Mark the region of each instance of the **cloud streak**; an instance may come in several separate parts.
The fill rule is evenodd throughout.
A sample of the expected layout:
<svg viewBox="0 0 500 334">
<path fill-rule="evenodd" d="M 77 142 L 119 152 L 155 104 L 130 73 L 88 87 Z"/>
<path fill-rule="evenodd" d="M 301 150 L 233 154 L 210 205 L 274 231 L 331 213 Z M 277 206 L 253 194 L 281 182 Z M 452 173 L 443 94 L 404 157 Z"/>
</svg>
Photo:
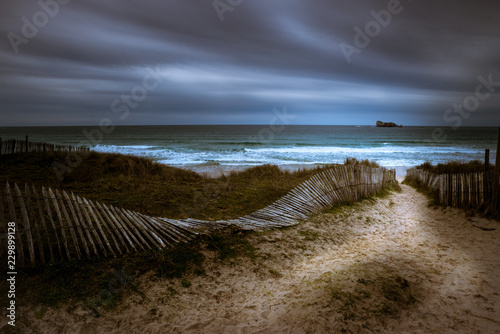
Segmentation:
<svg viewBox="0 0 500 334">
<path fill-rule="evenodd" d="M 353 42 L 355 26 L 362 27 L 375 18 L 370 12 L 388 8 L 388 1 L 312 0 L 243 1 L 221 21 L 211 1 L 151 1 L 144 3 L 130 0 L 101 2 L 97 0 L 60 2 L 58 9 L 27 43 L 19 44 L 17 54 L 8 36 L 13 33 L 23 36 L 24 17 L 35 24 L 34 15 L 57 0 L 42 0 L 38 2 L 12 2 L 1 6 L 0 34 L 4 37 L 0 43 L 0 125 L 92 125 L 111 114 L 109 104 L 143 80 L 145 68 L 159 66 L 164 80 L 122 124 L 262 124 L 267 122 L 268 112 L 277 106 L 285 105 L 296 115 L 293 124 L 373 124 L 378 118 L 412 125 L 448 125 L 442 115 L 454 103 L 474 93 L 479 75 L 500 81 L 500 25 L 495 14 L 500 8 L 498 2 L 488 1 L 481 6 L 465 1 L 400 1 L 405 10 L 391 18 L 391 22 L 348 64 L 340 45 Z M 491 125 L 497 120 L 500 97 L 498 90 L 464 121 L 464 125 Z"/>
</svg>

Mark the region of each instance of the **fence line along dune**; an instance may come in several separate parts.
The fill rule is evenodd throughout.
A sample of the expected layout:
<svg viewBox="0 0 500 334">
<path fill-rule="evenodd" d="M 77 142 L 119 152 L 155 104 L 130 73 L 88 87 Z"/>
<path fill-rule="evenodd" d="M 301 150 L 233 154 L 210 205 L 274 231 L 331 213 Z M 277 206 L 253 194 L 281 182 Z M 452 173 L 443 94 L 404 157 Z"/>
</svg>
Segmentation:
<svg viewBox="0 0 500 334">
<path fill-rule="evenodd" d="M 18 258 L 20 266 L 32 266 L 36 264 L 86 258 L 115 257 L 128 253 L 173 247 L 177 243 L 188 242 L 201 232 L 206 233 L 232 225 L 245 230 L 262 230 L 295 225 L 309 217 L 331 207 L 374 195 L 396 181 L 396 171 L 383 168 L 372 168 L 361 165 L 339 165 L 319 173 L 293 189 L 285 196 L 271 204 L 253 213 L 236 219 L 213 221 L 190 219 L 171 219 L 151 216 L 96 202 L 66 192 L 43 187 L 37 188 L 26 184 L 23 192 L 15 183 L 12 188 L 8 182 L 0 193 L 0 226 L 6 232 L 8 222 L 16 222 L 16 238 Z M 1 241 L 0 252 L 5 252 L 7 239 L 4 234 Z"/>
<path fill-rule="evenodd" d="M 416 168 L 408 169 L 406 178 L 409 180 L 414 180 L 418 182 L 425 188 L 436 194 L 436 202 L 441 205 L 462 208 L 485 208 L 490 207 L 491 209 L 498 208 L 498 203 L 493 203 L 498 200 L 498 196 L 494 195 L 494 186 L 495 178 L 493 174 L 481 172 L 471 173 L 446 173 L 440 174 L 426 171 Z"/>
<path fill-rule="evenodd" d="M 30 142 L 26 136 L 26 140 L 18 140 L 14 139 L 2 140 L 0 137 L 0 155 L 12 154 L 16 153 L 27 152 L 57 152 L 55 151 L 64 152 L 86 152 L 90 151 L 90 148 L 85 146 L 59 145 L 41 142 Z"/>
</svg>

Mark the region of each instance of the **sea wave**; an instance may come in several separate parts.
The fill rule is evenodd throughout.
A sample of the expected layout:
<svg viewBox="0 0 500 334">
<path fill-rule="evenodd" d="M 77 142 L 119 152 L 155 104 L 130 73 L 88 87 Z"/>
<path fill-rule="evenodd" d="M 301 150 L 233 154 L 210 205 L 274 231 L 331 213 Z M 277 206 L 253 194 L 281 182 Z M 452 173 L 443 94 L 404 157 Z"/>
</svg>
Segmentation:
<svg viewBox="0 0 500 334">
<path fill-rule="evenodd" d="M 158 146 L 144 145 L 97 145 L 93 147 L 93 150 L 100 152 L 109 152 L 124 151 L 129 150 L 133 151 L 138 150 L 152 149 L 156 149 L 157 147 Z"/>
<path fill-rule="evenodd" d="M 300 146 L 237 148 L 222 149 L 218 146 L 211 149 L 204 148 L 182 147 L 173 149 L 159 146 L 139 145 L 126 145 L 122 146 L 108 145 L 95 146 L 95 150 L 100 152 L 129 154 L 151 158 L 159 162 L 171 165 L 180 166 L 218 165 L 222 166 L 271 164 L 284 165 L 301 165 L 318 164 L 341 163 L 348 157 L 373 160 L 384 166 L 415 166 L 426 161 L 441 162 L 460 159 L 476 159 L 481 158 L 481 153 L 476 150 L 465 147 L 440 147 L 418 146 L 394 146 L 388 145 L 373 147 L 364 146 L 358 147 L 330 146 Z"/>
</svg>

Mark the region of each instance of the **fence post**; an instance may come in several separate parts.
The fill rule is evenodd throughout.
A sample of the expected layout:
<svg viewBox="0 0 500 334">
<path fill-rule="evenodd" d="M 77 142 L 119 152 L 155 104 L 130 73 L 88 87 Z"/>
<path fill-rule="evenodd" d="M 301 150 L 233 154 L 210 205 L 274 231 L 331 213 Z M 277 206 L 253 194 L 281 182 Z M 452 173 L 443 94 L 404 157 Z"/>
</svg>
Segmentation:
<svg viewBox="0 0 500 334">
<path fill-rule="evenodd" d="M 483 190 L 483 198 L 486 205 L 488 205 L 488 202 L 492 199 L 489 195 L 489 168 L 490 154 L 490 150 L 486 148 L 485 153 L 485 164 L 484 169 Z"/>
<path fill-rule="evenodd" d="M 31 226 L 28 214 L 29 206 L 28 210 L 21 192 L 17 184 L 18 183 L 14 183 L 14 190 L 18 199 L 18 202 L 23 220 L 24 224 L 24 230 L 26 234 L 27 238 L 27 245 L 30 256 L 31 261 L 31 265 L 34 266 L 36 262 L 33 238 L 31 230 Z M 30 195 L 26 194 L 24 195 L 27 197 Z"/>
<path fill-rule="evenodd" d="M 28 139 L 28 135 L 26 135 L 25 148 L 25 152 L 26 152 L 30 151 L 28 149 L 29 142 Z"/>
<path fill-rule="evenodd" d="M 495 169 L 494 176 L 493 189 L 492 204 L 492 208 L 494 213 L 498 214 L 499 204 L 499 189 L 500 167 L 500 129 L 499 127 L 499 132 L 497 148 L 496 155 Z"/>
</svg>

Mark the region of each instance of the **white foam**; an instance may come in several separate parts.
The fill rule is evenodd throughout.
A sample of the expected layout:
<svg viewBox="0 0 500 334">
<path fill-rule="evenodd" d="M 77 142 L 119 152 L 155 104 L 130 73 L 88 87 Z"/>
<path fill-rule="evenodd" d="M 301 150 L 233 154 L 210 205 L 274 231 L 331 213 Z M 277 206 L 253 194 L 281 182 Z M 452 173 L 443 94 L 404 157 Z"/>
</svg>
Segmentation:
<svg viewBox="0 0 500 334">
<path fill-rule="evenodd" d="M 291 146 L 280 147 L 280 146 L 271 147 L 217 150 L 198 150 L 191 148 L 170 148 L 148 145 L 125 145 L 121 146 L 111 145 L 98 145 L 94 149 L 100 152 L 128 154 L 145 157 L 149 157 L 162 163 L 177 166 L 218 165 L 223 166 L 274 164 L 279 165 L 307 165 L 337 163 L 342 163 L 346 157 L 352 157 L 362 160 L 367 159 L 375 161 L 384 166 L 413 166 L 421 164 L 429 159 L 435 162 L 444 162 L 455 156 L 461 159 L 474 157 L 477 151 L 469 148 L 461 147 L 402 146 L 355 147 L 333 146 L 303 146 L 299 147 Z"/>
</svg>

